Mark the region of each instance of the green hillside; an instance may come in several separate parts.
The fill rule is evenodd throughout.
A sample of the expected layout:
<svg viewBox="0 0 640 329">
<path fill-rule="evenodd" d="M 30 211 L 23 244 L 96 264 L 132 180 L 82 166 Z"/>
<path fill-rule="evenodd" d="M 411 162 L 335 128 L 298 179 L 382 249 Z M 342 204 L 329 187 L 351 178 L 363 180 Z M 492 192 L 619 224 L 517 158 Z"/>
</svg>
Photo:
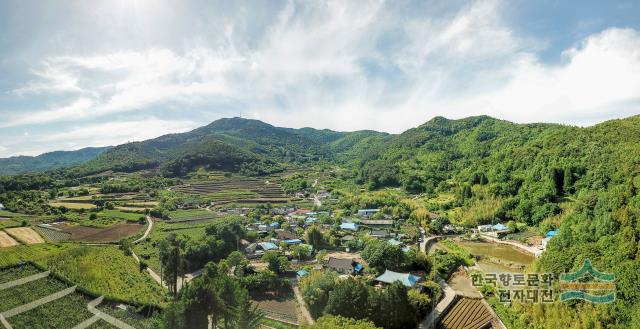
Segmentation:
<svg viewBox="0 0 640 329">
<path fill-rule="evenodd" d="M 94 158 L 109 149 L 109 147 L 91 147 L 73 151 L 58 151 L 46 153 L 38 156 L 19 156 L 7 158 L 0 158 L 0 175 L 6 175 L 17 174 L 27 172 L 40 172 L 60 168 L 74 166 L 82 164 Z"/>
</svg>

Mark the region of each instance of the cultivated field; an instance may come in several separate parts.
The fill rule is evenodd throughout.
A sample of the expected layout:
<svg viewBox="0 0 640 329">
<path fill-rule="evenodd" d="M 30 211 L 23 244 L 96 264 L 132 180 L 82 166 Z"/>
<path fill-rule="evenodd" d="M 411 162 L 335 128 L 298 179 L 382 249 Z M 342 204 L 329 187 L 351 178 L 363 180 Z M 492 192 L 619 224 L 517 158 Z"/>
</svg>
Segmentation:
<svg viewBox="0 0 640 329">
<path fill-rule="evenodd" d="M 140 231 L 146 225 L 135 223 L 118 223 L 104 228 L 83 226 L 68 222 L 57 222 L 49 224 L 50 226 L 49 230 L 53 230 L 64 234 L 68 234 L 68 236 L 60 236 L 55 233 L 51 233 L 53 242 L 57 239 L 62 238 L 69 241 L 75 241 L 99 243 L 103 243 L 116 242 L 120 240 L 134 235 Z"/>
<path fill-rule="evenodd" d="M 210 198 L 217 204 L 221 204 L 233 202 L 242 203 L 268 203 L 266 202 L 276 203 L 287 202 L 288 200 L 279 184 L 271 183 L 266 181 L 253 178 L 246 178 L 236 177 L 228 178 L 224 177 L 216 180 L 196 182 L 173 187 L 172 190 L 189 194 L 205 195 Z"/>
<path fill-rule="evenodd" d="M 259 294 L 253 293 L 253 302 L 257 305 L 259 309 L 263 311 L 267 317 L 290 323 L 298 324 L 298 313 L 299 315 L 298 307 L 293 290 L 289 287 L 281 291 L 267 292 L 263 292 Z"/>
<path fill-rule="evenodd" d="M 20 227 L 18 228 L 12 228 L 6 229 L 7 233 L 17 240 L 23 243 L 28 245 L 35 244 L 44 243 L 45 241 L 37 232 L 32 229 L 28 227 Z"/>
<path fill-rule="evenodd" d="M 89 327 L 94 328 L 113 328 L 108 322 L 122 321 L 128 325 L 132 325 L 136 328 L 155 328 L 160 323 L 158 318 L 146 318 L 126 312 L 118 313 L 114 307 L 113 303 L 84 294 L 75 286 L 59 279 L 54 275 L 40 270 L 29 263 L 0 269 L 0 313 L 11 328 L 19 329 L 24 328 L 75 328 L 85 321 L 95 322 Z M 88 306 L 98 303 L 99 311 L 95 308 Z"/>
<path fill-rule="evenodd" d="M 4 231 L 0 231 L 0 248 L 11 247 L 17 245 L 19 244 L 5 232 Z"/>
</svg>

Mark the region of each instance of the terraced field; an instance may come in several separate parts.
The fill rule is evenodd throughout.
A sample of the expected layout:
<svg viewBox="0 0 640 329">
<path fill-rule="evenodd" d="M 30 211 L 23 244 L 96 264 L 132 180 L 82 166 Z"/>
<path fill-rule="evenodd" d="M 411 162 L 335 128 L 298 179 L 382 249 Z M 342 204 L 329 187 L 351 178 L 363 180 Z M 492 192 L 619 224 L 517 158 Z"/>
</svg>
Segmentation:
<svg viewBox="0 0 640 329">
<path fill-rule="evenodd" d="M 262 180 L 251 178 L 229 178 L 223 177 L 223 178 L 210 181 L 202 181 L 173 187 L 172 190 L 189 194 L 205 195 L 213 199 L 216 204 L 222 204 L 231 202 L 246 203 L 265 203 L 269 202 L 273 203 L 284 202 L 288 201 L 280 185 Z"/>
<path fill-rule="evenodd" d="M 74 328 L 82 323 L 91 324 L 91 328 L 115 328 L 112 324 L 120 323 L 119 328 L 158 328 L 160 323 L 160 317 L 156 315 L 150 318 L 114 308 L 114 303 L 106 301 L 80 293 L 76 286 L 71 286 L 46 272 L 42 272 L 31 264 L 24 264 L 19 266 L 0 268 L 0 313 L 2 317 L 11 328 L 19 329 L 58 328 Z M 95 308 L 96 303 L 99 309 Z"/>
</svg>

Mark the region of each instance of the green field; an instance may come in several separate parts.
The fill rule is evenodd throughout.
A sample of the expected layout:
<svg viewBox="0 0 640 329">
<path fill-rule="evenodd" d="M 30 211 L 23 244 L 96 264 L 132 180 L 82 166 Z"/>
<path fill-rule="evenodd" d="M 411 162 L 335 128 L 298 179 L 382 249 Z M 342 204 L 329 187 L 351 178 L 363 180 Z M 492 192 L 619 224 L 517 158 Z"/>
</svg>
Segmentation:
<svg viewBox="0 0 640 329">
<path fill-rule="evenodd" d="M 137 264 L 133 258 L 125 255 L 116 247 L 107 246 L 99 247 L 82 246 L 78 244 L 68 243 L 57 243 L 55 244 L 43 244 L 27 246 L 22 245 L 14 247 L 0 249 L 0 267 L 12 265 L 25 261 L 32 261 L 72 281 L 97 295 L 103 295 L 108 298 L 140 303 L 162 305 L 165 301 L 163 290 L 145 272 L 141 273 Z"/>
<path fill-rule="evenodd" d="M 150 268 L 158 272 L 160 268 L 158 249 L 157 245 L 160 241 L 165 239 L 169 235 L 173 233 L 191 238 L 195 240 L 202 238 L 204 235 L 206 226 L 219 219 L 212 219 L 208 221 L 193 223 L 176 223 L 172 224 L 164 221 L 159 221 L 154 224 L 154 228 L 152 232 L 146 240 L 140 243 L 135 245 L 133 249 L 136 254 L 147 262 Z"/>
<path fill-rule="evenodd" d="M 21 245 L 13 247 L 0 249 L 0 267 L 3 267 L 16 264 L 25 261 L 32 261 L 44 266 L 47 259 L 55 255 L 70 249 L 77 248 L 78 244 L 68 243 L 56 243 L 54 244 L 39 244 L 27 246 L 25 245 Z"/>
<path fill-rule="evenodd" d="M 89 219 L 92 212 L 87 211 L 83 212 L 68 212 L 64 215 L 66 219 L 83 226 L 101 228 L 106 228 L 125 221 L 136 222 L 143 216 L 142 214 L 126 212 L 115 209 L 109 210 L 105 209 L 96 213 L 97 218 L 93 220 Z M 48 218 L 53 220 L 53 217 Z"/>
<path fill-rule="evenodd" d="M 97 247 L 83 246 L 66 251 L 46 260 L 46 265 L 50 270 L 63 276 L 95 294 L 102 295 L 107 298 L 149 304 L 161 305 L 165 303 L 164 293 L 160 286 L 150 278 L 146 272 L 140 272 L 137 264 L 133 258 L 125 255 L 118 248 L 109 246 Z"/>
<path fill-rule="evenodd" d="M 37 307 L 31 310 L 7 318 L 12 328 L 72 328 L 93 316 L 87 309 L 87 304 L 96 297 L 82 293 L 82 285 L 78 284 L 78 290 L 68 295 Z M 0 312 L 4 312 L 37 300 L 61 291 L 77 283 L 66 283 L 53 275 L 0 291 Z M 139 329 L 148 329 L 161 327 L 160 317 L 158 313 L 154 313 L 151 317 L 145 317 L 135 313 L 135 308 L 130 306 L 127 312 L 114 307 L 115 303 L 106 298 L 98 307 L 102 311 Z M 30 264 L 25 264 L 20 266 L 0 268 L 0 282 L 14 281 L 43 271 Z M 114 328 L 103 320 L 99 320 L 90 328 Z"/>
</svg>

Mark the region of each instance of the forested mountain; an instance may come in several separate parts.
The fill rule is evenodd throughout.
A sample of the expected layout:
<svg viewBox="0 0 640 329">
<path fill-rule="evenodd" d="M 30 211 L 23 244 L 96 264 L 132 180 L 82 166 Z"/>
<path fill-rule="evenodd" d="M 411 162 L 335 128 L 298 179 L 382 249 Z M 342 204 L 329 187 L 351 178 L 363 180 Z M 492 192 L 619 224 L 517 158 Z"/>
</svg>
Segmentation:
<svg viewBox="0 0 640 329">
<path fill-rule="evenodd" d="M 118 146 L 80 167 L 81 172 L 92 173 L 106 170 L 127 171 L 154 168 L 159 168 L 161 173 L 168 176 L 182 175 L 198 167 L 229 171 L 239 171 L 252 175 L 268 173 L 279 170 L 284 163 L 301 163 L 323 159 L 332 159 L 339 153 L 347 150 L 370 138 L 387 136 L 386 134 L 372 131 L 363 131 L 350 133 L 327 130 L 318 130 L 311 128 L 296 129 L 275 127 L 260 121 L 237 118 L 219 119 L 208 125 L 186 133 L 167 135 L 141 142 L 130 143 Z"/>
<path fill-rule="evenodd" d="M 8 175 L 29 172 L 39 172 L 59 168 L 79 165 L 89 161 L 110 148 L 111 147 L 89 147 L 74 151 L 58 151 L 46 153 L 36 156 L 19 156 L 7 158 L 0 158 L 0 175 Z"/>
</svg>

